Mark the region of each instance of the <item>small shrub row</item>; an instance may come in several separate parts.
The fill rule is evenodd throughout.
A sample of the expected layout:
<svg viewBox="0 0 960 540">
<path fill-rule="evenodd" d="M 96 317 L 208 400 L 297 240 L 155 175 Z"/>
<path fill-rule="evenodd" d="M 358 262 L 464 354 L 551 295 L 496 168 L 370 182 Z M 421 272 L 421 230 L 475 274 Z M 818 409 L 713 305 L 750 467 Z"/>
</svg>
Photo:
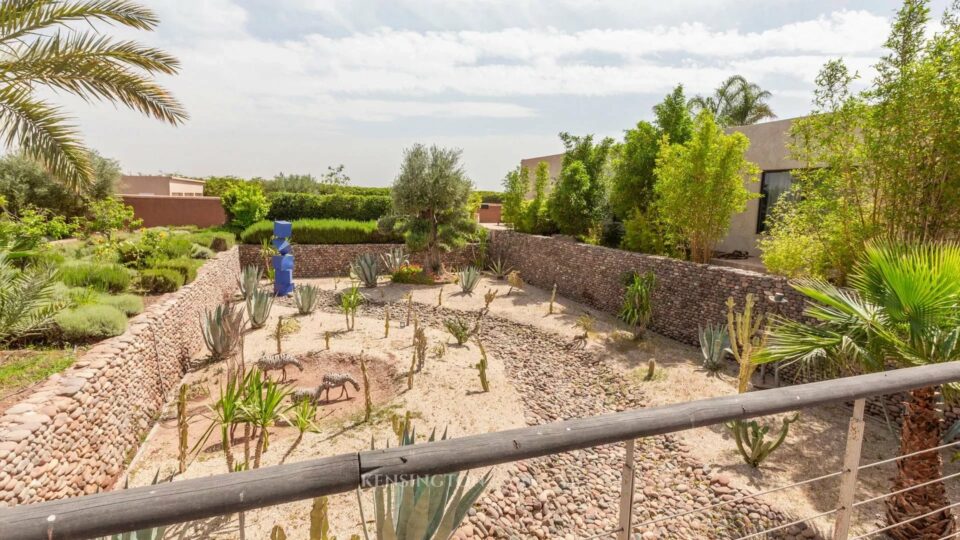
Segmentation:
<svg viewBox="0 0 960 540">
<path fill-rule="evenodd" d="M 71 342 L 86 342 L 99 340 L 123 334 L 127 326 L 127 315 L 121 310 L 109 305 L 92 304 L 65 310 L 56 315 L 54 320 L 63 340 Z"/>
<path fill-rule="evenodd" d="M 196 278 L 197 272 L 204 261 L 187 258 L 179 258 L 161 261 L 154 265 L 152 269 L 168 269 L 176 271 L 183 277 L 183 284 L 190 283 Z"/>
<path fill-rule="evenodd" d="M 390 213 L 392 202 L 390 195 L 365 196 L 346 194 L 316 195 L 304 193 L 277 192 L 269 194 L 270 208 L 266 219 L 273 220 L 289 220 L 313 218 L 318 219 L 342 219 L 362 221 L 375 220 Z"/>
<path fill-rule="evenodd" d="M 193 243 L 216 252 L 226 251 L 235 245 L 235 236 L 232 232 L 224 231 L 200 231 L 187 235 L 187 238 Z"/>
<path fill-rule="evenodd" d="M 139 277 L 139 283 L 141 288 L 148 293 L 158 294 L 172 292 L 177 290 L 184 285 L 184 274 L 177 270 L 169 268 L 156 268 L 141 271 Z"/>
<path fill-rule="evenodd" d="M 59 270 L 61 280 L 67 285 L 73 287 L 89 287 L 101 291 L 116 293 L 125 291 L 129 285 L 131 278 L 131 272 L 122 265 L 110 263 L 76 262 L 62 265 Z"/>
<path fill-rule="evenodd" d="M 380 232 L 375 221 L 356 221 L 337 219 L 301 219 L 292 221 L 292 241 L 296 244 L 349 244 L 372 243 L 401 243 L 402 239 L 397 234 Z M 244 244 L 260 244 L 265 240 L 271 240 L 273 233 L 273 223 L 269 221 L 261 221 L 247 228 L 240 236 Z"/>
</svg>

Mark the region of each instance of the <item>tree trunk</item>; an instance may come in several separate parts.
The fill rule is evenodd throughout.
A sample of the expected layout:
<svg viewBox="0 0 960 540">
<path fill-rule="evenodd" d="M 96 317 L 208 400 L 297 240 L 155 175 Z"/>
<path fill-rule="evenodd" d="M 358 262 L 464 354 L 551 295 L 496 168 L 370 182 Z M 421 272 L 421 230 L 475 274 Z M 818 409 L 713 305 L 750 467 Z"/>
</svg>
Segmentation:
<svg viewBox="0 0 960 540">
<path fill-rule="evenodd" d="M 902 429 L 900 455 L 906 455 L 939 446 L 941 442 L 943 421 L 936 408 L 937 392 L 935 388 L 923 388 L 911 392 L 905 406 Z M 888 526 L 935 511 L 950 504 L 943 481 L 910 490 L 886 499 L 886 517 Z M 933 451 L 900 460 L 892 491 L 904 489 L 942 477 L 943 465 L 940 453 Z M 887 534 L 897 540 L 937 540 L 956 532 L 956 524 L 949 509 L 934 514 L 891 529 Z"/>
<path fill-rule="evenodd" d="M 430 216 L 430 235 L 427 248 L 427 255 L 426 259 L 427 267 L 433 272 L 438 273 L 441 269 L 441 263 L 438 244 L 438 226 L 435 217 L 432 213 Z"/>
</svg>

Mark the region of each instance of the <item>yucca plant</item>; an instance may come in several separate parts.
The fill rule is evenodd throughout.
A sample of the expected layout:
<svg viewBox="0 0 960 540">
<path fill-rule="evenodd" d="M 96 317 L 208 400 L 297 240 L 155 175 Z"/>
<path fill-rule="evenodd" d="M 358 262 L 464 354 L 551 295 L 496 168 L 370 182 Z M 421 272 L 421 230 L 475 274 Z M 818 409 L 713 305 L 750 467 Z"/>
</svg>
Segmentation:
<svg viewBox="0 0 960 540">
<path fill-rule="evenodd" d="M 263 277 L 263 273 L 261 268 L 255 265 L 247 265 L 241 270 L 241 274 L 237 277 L 237 282 L 241 295 L 244 300 L 248 299 L 251 294 L 259 288 L 259 283 Z"/>
<path fill-rule="evenodd" d="M 491 472 L 486 473 L 477 483 L 467 488 L 468 475 L 459 473 L 427 476 L 410 481 L 375 487 L 374 492 L 374 514 L 377 538 L 403 540 L 446 540 L 452 535 L 489 483 Z M 415 444 L 416 430 L 407 422 L 401 437 L 401 445 Z M 435 442 L 435 430 L 426 441 Z M 446 431 L 440 440 L 446 440 Z"/>
<path fill-rule="evenodd" d="M 504 279 L 512 272 L 512 268 L 505 263 L 500 257 L 492 260 L 488 268 L 493 275 L 498 279 Z"/>
<path fill-rule="evenodd" d="M 204 445 L 215 429 L 219 428 L 221 436 L 221 446 L 223 450 L 228 471 L 232 473 L 237 469 L 232 449 L 232 432 L 235 425 L 243 419 L 243 413 L 241 407 L 244 397 L 245 380 L 239 380 L 239 377 L 228 377 L 225 383 L 221 382 L 219 399 L 209 407 L 212 418 L 211 423 L 190 452 L 195 452 Z M 246 377 L 250 376 L 253 371 L 247 373 Z"/>
<path fill-rule="evenodd" d="M 715 325 L 710 324 L 698 327 L 699 342 L 703 359 L 703 365 L 705 370 L 710 373 L 718 373 L 723 367 L 723 361 L 725 357 L 728 338 L 728 333 L 726 327 L 720 324 Z"/>
<path fill-rule="evenodd" d="M 479 282 L 481 274 L 477 267 L 469 266 L 457 273 L 458 281 L 459 284 L 463 293 L 471 294 Z"/>
<path fill-rule="evenodd" d="M 355 261 L 351 263 L 350 268 L 352 277 L 363 283 L 364 287 L 376 287 L 378 280 L 378 265 L 376 257 L 370 253 L 366 253 L 357 257 Z"/>
<path fill-rule="evenodd" d="M 56 299 L 55 290 L 57 279 L 56 270 L 47 266 L 29 266 L 23 270 L 19 270 L 9 261 L 7 252 L 0 252 L 0 345 L 4 345 L 18 339 L 39 335 L 49 327 L 57 314 L 68 305 L 66 301 Z"/>
<path fill-rule="evenodd" d="M 353 330 L 355 322 L 355 316 L 358 309 L 365 299 L 364 295 L 359 289 L 359 285 L 354 285 L 340 293 L 340 303 L 341 311 L 345 314 L 347 330 Z"/>
<path fill-rule="evenodd" d="M 267 291 L 259 289 L 255 289 L 246 300 L 247 315 L 252 328 L 258 329 L 264 327 L 270 315 L 274 299 L 274 296 Z"/>
<path fill-rule="evenodd" d="M 273 381 L 257 370 L 252 370 L 245 383 L 244 394 L 244 400 L 240 406 L 245 420 L 259 433 L 256 443 L 254 457 L 253 468 L 259 468 L 263 453 L 269 448 L 269 427 L 274 425 L 280 420 L 286 421 L 285 413 L 291 408 L 284 402 L 290 393 L 289 389 L 277 382 Z"/>
<path fill-rule="evenodd" d="M 289 409 L 289 413 L 287 417 L 290 424 L 297 429 L 298 435 L 294 441 L 281 459 L 280 464 L 284 463 L 301 442 L 306 432 L 316 432 L 319 430 L 314 421 L 318 407 L 313 401 L 308 399 L 299 401 Z"/>
<path fill-rule="evenodd" d="M 313 313 L 317 307 L 320 291 L 319 287 L 307 284 L 305 285 L 299 285 L 294 289 L 293 298 L 299 314 L 306 315 Z"/>
<path fill-rule="evenodd" d="M 409 264 L 410 260 L 405 248 L 401 246 L 393 248 L 387 253 L 381 254 L 381 260 L 387 272 L 392 275 L 397 272 L 405 265 Z"/>
<path fill-rule="evenodd" d="M 201 326 L 204 342 L 214 361 L 218 361 L 232 357 L 239 347 L 245 324 L 244 317 L 242 309 L 237 308 L 235 304 L 225 303 L 217 306 L 213 311 L 207 310 L 201 318 Z"/>
<path fill-rule="evenodd" d="M 652 303 L 651 298 L 656 280 L 653 273 L 649 272 L 643 274 L 633 273 L 627 284 L 622 307 L 619 314 L 619 318 L 636 329 L 635 334 L 635 339 L 643 339 L 647 328 L 652 318 Z"/>
</svg>

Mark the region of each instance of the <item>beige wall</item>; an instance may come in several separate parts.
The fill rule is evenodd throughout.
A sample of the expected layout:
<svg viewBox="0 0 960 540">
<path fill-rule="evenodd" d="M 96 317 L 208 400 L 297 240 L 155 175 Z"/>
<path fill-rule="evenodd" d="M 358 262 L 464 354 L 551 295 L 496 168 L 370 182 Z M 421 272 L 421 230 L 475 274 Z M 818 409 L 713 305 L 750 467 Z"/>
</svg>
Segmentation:
<svg viewBox="0 0 960 540">
<path fill-rule="evenodd" d="M 535 178 L 535 173 L 540 162 L 544 161 L 549 164 L 549 171 L 551 183 L 555 182 L 559 177 L 561 170 L 564 153 L 557 154 L 530 158 L 521 159 L 521 167 L 529 169 L 530 187 L 527 196 L 531 198 L 534 196 L 533 189 Z"/>
<path fill-rule="evenodd" d="M 117 187 L 117 193 L 123 195 L 195 196 L 202 196 L 204 183 L 202 180 L 196 180 L 171 176 L 149 175 L 123 175 Z"/>
<path fill-rule="evenodd" d="M 194 196 L 198 197 L 203 195 L 204 182 L 173 177 L 170 179 L 169 184 L 170 195 L 177 196 Z"/>
</svg>

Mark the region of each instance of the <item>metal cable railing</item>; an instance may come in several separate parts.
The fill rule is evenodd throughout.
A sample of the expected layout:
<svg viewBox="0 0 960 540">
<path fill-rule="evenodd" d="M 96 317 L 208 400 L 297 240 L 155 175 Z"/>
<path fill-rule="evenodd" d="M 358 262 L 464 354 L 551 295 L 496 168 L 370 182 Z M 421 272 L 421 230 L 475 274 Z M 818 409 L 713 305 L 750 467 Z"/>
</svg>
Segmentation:
<svg viewBox="0 0 960 540">
<path fill-rule="evenodd" d="M 904 525 L 936 514 L 955 507 L 960 506 L 960 502 L 945 506 L 915 517 L 886 526 L 852 538 L 849 540 L 860 540 Z"/>
</svg>

